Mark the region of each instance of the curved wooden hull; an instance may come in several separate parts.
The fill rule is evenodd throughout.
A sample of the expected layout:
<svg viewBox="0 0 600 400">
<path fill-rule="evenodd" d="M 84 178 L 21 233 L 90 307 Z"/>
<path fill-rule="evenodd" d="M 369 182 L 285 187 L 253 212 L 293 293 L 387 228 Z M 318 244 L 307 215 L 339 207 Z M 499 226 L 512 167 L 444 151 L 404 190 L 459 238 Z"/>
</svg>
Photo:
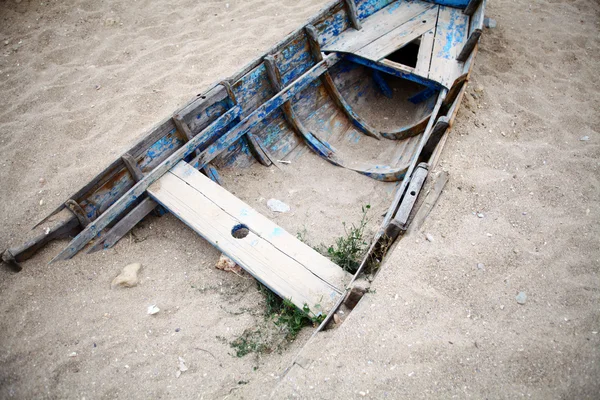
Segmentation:
<svg viewBox="0 0 600 400">
<path fill-rule="evenodd" d="M 484 3 L 475 1 L 359 0 L 334 2 L 296 31 L 226 81 L 217 83 L 172 116 L 155 126 L 146 137 L 68 199 L 43 221 L 56 220 L 50 234 L 43 234 L 39 227 L 32 234 L 33 239 L 24 245 L 7 250 L 3 255 L 5 262 L 15 265 L 31 256 L 41 245 L 79 230 L 79 234 L 56 259 L 70 258 L 91 240 L 96 239 L 94 250 L 110 247 L 149 212 L 164 212 L 146 195 L 146 189 L 172 166 L 183 160 L 218 182 L 218 170 L 247 167 L 257 162 L 267 166 L 278 160 L 295 157 L 301 149 L 307 148 L 333 164 L 358 172 L 377 180 L 406 182 L 425 148 L 430 154 L 441 136 L 434 128 L 441 117 L 451 118 L 458 105 L 456 99 L 466 80 L 462 79 L 470 69 L 473 49 L 468 48 L 481 25 Z M 471 16 L 451 5 L 469 9 L 473 2 L 479 6 Z M 406 56 L 415 58 L 406 65 L 397 61 Z M 407 48 L 416 45 L 419 51 L 405 54 Z M 412 31 L 402 39 L 403 31 L 414 26 Z M 397 204 L 391 207 L 390 221 L 397 208 Z"/>
</svg>

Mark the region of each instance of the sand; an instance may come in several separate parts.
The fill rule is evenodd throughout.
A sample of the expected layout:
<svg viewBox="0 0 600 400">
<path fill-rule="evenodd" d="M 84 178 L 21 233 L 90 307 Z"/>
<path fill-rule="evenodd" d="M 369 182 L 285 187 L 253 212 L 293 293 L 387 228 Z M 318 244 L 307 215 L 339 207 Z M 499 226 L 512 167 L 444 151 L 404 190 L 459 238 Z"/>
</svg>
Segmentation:
<svg viewBox="0 0 600 400">
<path fill-rule="evenodd" d="M 312 332 L 306 328 L 296 341 L 270 354 L 236 357 L 228 341 L 263 324 L 264 300 L 252 279 L 214 269 L 220 254 L 173 217 L 149 218 L 113 249 L 50 266 L 46 264 L 66 243 L 54 243 L 27 263 L 19 275 L 1 269 L 0 388 L 1 398 L 290 398 L 451 398 L 594 398 L 600 390 L 599 227 L 600 85 L 596 77 L 600 64 L 599 5 L 593 0 L 557 1 L 541 0 L 520 6 L 508 0 L 494 0 L 486 13 L 499 21 L 496 29 L 486 30 L 464 102 L 438 168 L 448 170 L 451 181 L 421 231 L 404 238 L 387 261 L 369 293 L 340 328 L 322 334 L 302 350 L 299 364 L 287 370 Z M 152 126 L 212 83 L 231 74 L 299 26 L 326 2 L 172 2 L 99 2 L 76 0 L 68 2 L 7 1 L 0 4 L 0 99 L 0 222 L 0 249 L 21 241 L 29 228 L 135 142 Z M 142 262 L 139 287 L 111 291 L 110 282 L 126 264 Z M 355 220 L 361 211 L 338 195 L 336 207 L 323 210 L 331 220 Z M 315 241 L 327 240 L 341 227 L 313 231 Z M 289 230 L 298 226 L 297 219 L 286 216 L 276 220 Z M 272 193 L 257 180 L 255 201 Z M 176 378 L 180 356 L 189 369 Z M 225 175 L 226 182 L 248 182 L 237 175 Z M 519 306 L 514 296 L 525 291 L 527 302 Z M 162 311 L 148 316 L 147 306 L 156 304 Z M 283 181 L 273 187 L 285 197 Z M 318 193 L 315 200 L 327 199 L 327 192 Z"/>
</svg>

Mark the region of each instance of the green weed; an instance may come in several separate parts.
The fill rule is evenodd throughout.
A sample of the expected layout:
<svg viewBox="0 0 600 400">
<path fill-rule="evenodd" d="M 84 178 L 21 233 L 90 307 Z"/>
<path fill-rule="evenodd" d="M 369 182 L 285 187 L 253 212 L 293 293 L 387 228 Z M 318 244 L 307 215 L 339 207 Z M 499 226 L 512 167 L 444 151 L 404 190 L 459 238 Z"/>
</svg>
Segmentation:
<svg viewBox="0 0 600 400">
<path fill-rule="evenodd" d="M 336 241 L 334 245 L 327 247 L 325 253 L 321 248 L 321 252 L 327 256 L 336 264 L 348 272 L 352 274 L 356 273 L 359 267 L 363 257 L 368 249 L 369 244 L 364 238 L 364 232 L 368 221 L 367 214 L 370 208 L 368 204 L 362 207 L 362 216 L 358 225 L 352 224 L 349 228 L 343 221 L 345 236 L 339 237 Z"/>
</svg>

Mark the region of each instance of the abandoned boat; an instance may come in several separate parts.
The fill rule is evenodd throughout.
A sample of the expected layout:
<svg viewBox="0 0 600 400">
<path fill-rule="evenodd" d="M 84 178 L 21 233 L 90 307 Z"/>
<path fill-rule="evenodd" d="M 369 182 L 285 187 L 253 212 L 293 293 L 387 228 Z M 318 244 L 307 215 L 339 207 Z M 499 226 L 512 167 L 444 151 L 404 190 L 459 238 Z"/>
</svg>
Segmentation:
<svg viewBox="0 0 600 400">
<path fill-rule="evenodd" d="M 4 251 L 2 260 L 15 268 L 49 241 L 72 236 L 70 244 L 51 261 L 70 259 L 92 241 L 90 252 L 111 247 L 149 213 L 172 213 L 277 294 L 316 315 L 329 313 L 344 297 L 352 276 L 220 186 L 219 169 L 244 168 L 256 162 L 268 167 L 307 148 L 329 163 L 384 182 L 401 181 L 368 256 L 372 258 L 384 239 L 387 245 L 406 229 L 410 211 L 456 112 L 464 92 L 482 28 L 485 0 L 348 0 L 331 3 L 302 27 L 229 79 L 217 83 L 151 130 L 143 139 L 72 196 L 35 227 L 30 241 Z"/>
</svg>

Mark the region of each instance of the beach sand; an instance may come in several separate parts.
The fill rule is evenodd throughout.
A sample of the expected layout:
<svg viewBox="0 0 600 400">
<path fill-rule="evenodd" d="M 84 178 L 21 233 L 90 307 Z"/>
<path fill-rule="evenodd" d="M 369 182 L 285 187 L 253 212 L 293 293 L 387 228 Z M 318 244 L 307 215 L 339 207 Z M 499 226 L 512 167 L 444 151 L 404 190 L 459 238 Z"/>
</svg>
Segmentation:
<svg viewBox="0 0 600 400">
<path fill-rule="evenodd" d="M 487 15 L 498 20 L 498 28 L 485 30 L 467 92 L 437 169 L 449 171 L 450 182 L 421 230 L 401 240 L 364 299 L 339 328 L 320 334 L 303 349 L 313 331 L 307 327 L 294 342 L 273 353 L 236 357 L 230 340 L 264 323 L 264 299 L 252 278 L 214 269 L 219 253 L 171 215 L 148 218 L 111 250 L 46 265 L 68 242 L 53 243 L 25 264 L 20 274 L 0 269 L 0 398 L 421 398 L 595 398 L 600 391 L 600 228 L 600 80 L 600 6 L 595 0 L 533 1 L 524 6 L 508 0 L 489 1 Z M 11 0 L 0 3 L 0 224 L 0 250 L 21 242 L 30 228 L 137 141 L 153 126 L 219 79 L 226 78 L 283 38 L 327 3 L 323 1 L 215 1 L 211 2 L 93 1 L 32 2 Z M 111 291 L 110 282 L 123 266 L 135 261 L 143 265 L 139 287 Z M 359 204 L 344 204 L 343 195 L 331 216 L 353 220 L 360 216 Z M 337 231 L 313 232 L 316 242 L 337 235 Z M 181 356 L 189 369 L 176 377 Z M 155 303 L 162 311 L 147 316 L 146 308 Z M 514 297 L 523 291 L 528 297 L 520 306 Z M 257 179 L 257 193 L 270 193 Z M 298 220 L 279 219 L 284 228 Z M 227 183 L 239 180 L 236 175 L 224 175 Z M 289 369 L 300 351 L 300 361 Z"/>
</svg>

